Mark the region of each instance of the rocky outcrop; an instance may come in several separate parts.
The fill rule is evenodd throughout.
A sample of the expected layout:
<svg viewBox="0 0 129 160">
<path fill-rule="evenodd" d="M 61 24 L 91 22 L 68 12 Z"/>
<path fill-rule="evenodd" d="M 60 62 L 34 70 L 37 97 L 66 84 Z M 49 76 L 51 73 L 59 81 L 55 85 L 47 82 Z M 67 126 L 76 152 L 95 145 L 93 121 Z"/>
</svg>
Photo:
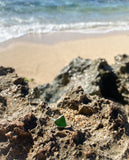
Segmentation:
<svg viewBox="0 0 129 160">
<path fill-rule="evenodd" d="M 109 65 L 104 59 L 90 60 L 86 60 L 79 57 L 73 60 L 70 64 L 63 68 L 61 72 L 57 76 L 51 84 L 42 85 L 35 88 L 32 92 L 32 97 L 39 98 L 46 101 L 51 103 L 55 102 L 65 93 L 72 87 L 73 87 L 81 85 L 86 93 L 92 95 L 97 95 L 101 97 L 103 97 L 114 100 L 114 101 L 118 101 L 122 103 L 128 103 L 128 95 L 129 91 L 128 84 L 129 74 L 128 67 L 129 59 L 127 55 L 116 56 L 116 64 L 112 66 Z M 119 71 L 123 69 L 123 72 Z M 122 58 L 117 58 L 120 57 Z"/>
<path fill-rule="evenodd" d="M 6 93 L 6 89 L 10 90 L 10 92 L 12 92 L 16 95 L 17 92 L 17 96 L 24 96 L 28 94 L 29 88 L 28 84 L 25 82 L 24 78 L 21 78 L 20 76 L 20 79 L 14 71 L 16 71 L 12 68 L 8 68 L 0 67 L 0 92 L 5 91 Z"/>
<path fill-rule="evenodd" d="M 5 158 L 9 160 L 17 159 L 22 160 L 26 159 L 27 160 L 31 159 L 35 160 L 56 159 L 107 159 L 111 159 L 115 160 L 120 159 L 126 159 L 129 155 L 128 149 L 129 143 L 129 128 L 128 117 L 124 108 L 125 107 L 120 104 L 104 98 L 101 98 L 97 96 L 93 96 L 86 94 L 81 86 L 71 89 L 56 103 L 58 104 L 49 105 L 41 100 L 39 104 L 27 104 L 27 98 L 21 97 L 26 103 L 21 103 L 17 106 L 17 110 L 12 115 L 12 120 L 8 117 L 0 121 L 0 159 Z M 67 127 L 63 128 L 58 128 L 54 123 L 53 118 L 57 118 L 62 114 L 64 115 L 67 123 Z M 7 109 L 9 106 L 7 103 Z"/>
<path fill-rule="evenodd" d="M 128 159 L 127 157 L 128 153 L 129 155 L 127 142 L 121 141 L 123 137 L 128 137 L 129 135 L 129 131 L 128 126 L 129 128 L 128 119 L 126 113 L 123 106 L 110 100 L 96 96 L 91 96 L 84 93 L 84 91 L 80 85 L 79 87 L 75 88 L 74 88 L 69 91 L 58 101 L 57 106 L 59 108 L 61 113 L 67 118 L 69 123 L 73 126 L 74 129 L 72 137 L 73 142 L 78 146 L 79 145 L 81 149 L 81 154 L 82 158 L 87 159 L 87 158 L 96 159 Z M 81 132 L 81 136 L 79 132 L 79 130 Z M 126 146 L 126 149 L 124 149 L 124 146 Z M 123 154 L 119 153 L 123 151 Z M 116 150 L 113 149 L 115 148 Z"/>
<path fill-rule="evenodd" d="M 0 155 L 0 159 L 15 160 L 13 159 L 22 160 L 50 160 L 55 159 L 59 160 L 63 159 L 82 160 L 92 159 L 95 160 L 99 159 L 112 160 L 126 160 L 129 156 L 129 112 L 128 95 L 129 97 L 128 88 L 128 78 L 129 74 L 128 69 L 128 55 L 120 55 L 115 58 L 116 62 L 113 66 L 109 66 L 105 60 L 99 59 L 93 61 L 80 58 L 73 60 L 68 67 L 67 65 L 55 79 L 52 84 L 49 84 L 38 86 L 31 90 L 26 82 L 14 72 L 8 72 L 5 74 L 0 75 Z M 67 125 L 66 127 L 57 127 L 54 122 L 60 115 L 64 115 Z M 47 103 L 46 101 L 53 102 L 57 103 Z"/>
<path fill-rule="evenodd" d="M 64 67 L 60 73 L 57 76 L 52 83 L 53 84 L 48 84 L 39 86 L 35 88 L 34 89 L 32 94 L 34 98 L 37 94 L 38 92 L 38 97 L 35 98 L 39 98 L 48 102 L 56 102 L 70 87 L 74 84 L 70 82 L 74 81 L 71 79 L 73 78 L 74 80 L 74 75 L 82 75 L 84 70 L 89 67 L 90 63 L 91 65 L 91 60 L 86 60 L 79 57 L 75 59 L 74 59 L 68 66 Z M 36 89 L 36 93 L 35 91 Z"/>
<path fill-rule="evenodd" d="M 115 64 L 113 66 L 113 70 L 115 74 L 116 74 L 118 78 L 117 79 L 117 86 L 119 94 L 121 94 L 121 95 L 123 98 L 124 102 L 129 104 L 129 55 L 125 55 L 125 54 L 123 55 L 119 55 L 115 57 Z"/>
<path fill-rule="evenodd" d="M 24 125 L 26 124 L 18 120 L 16 120 L 11 122 L 6 121 L 2 121 L 2 123 L 0 123 L 0 155 L 2 156 L 6 155 L 6 159 L 8 160 L 19 159 L 26 159 L 28 153 L 33 144 L 33 140 L 31 134 L 29 132 L 25 131 Z M 28 119 L 28 123 L 30 123 L 29 121 Z"/>
</svg>

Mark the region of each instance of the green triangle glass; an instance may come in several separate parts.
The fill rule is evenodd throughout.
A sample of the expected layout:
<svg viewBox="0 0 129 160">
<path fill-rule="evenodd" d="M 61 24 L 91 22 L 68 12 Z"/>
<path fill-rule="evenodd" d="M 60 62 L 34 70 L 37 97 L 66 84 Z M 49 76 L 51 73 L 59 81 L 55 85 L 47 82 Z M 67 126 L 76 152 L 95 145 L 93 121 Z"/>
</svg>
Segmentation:
<svg viewBox="0 0 129 160">
<path fill-rule="evenodd" d="M 67 126 L 64 115 L 61 115 L 61 116 L 57 118 L 54 122 L 58 127 L 66 127 Z"/>
</svg>

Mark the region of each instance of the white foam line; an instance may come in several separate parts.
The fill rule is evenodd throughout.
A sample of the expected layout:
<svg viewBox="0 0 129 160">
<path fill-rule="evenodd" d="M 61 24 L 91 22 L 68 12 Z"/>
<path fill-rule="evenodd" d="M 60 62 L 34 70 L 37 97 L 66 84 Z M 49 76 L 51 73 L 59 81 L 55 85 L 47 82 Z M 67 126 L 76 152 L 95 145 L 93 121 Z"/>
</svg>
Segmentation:
<svg viewBox="0 0 129 160">
<path fill-rule="evenodd" d="M 17 38 L 30 33 L 37 33 L 39 34 L 53 32 L 61 31 L 74 32 L 89 34 L 95 34 L 106 33 L 114 31 L 125 31 L 129 30 L 129 22 L 122 22 L 118 21 L 116 22 L 93 22 L 83 23 L 59 24 L 42 24 L 44 25 L 37 23 L 35 25 L 35 23 L 27 25 L 26 24 L 22 25 L 16 25 L 9 27 L 0 25 L 0 42 L 3 42 L 13 38 Z"/>
</svg>

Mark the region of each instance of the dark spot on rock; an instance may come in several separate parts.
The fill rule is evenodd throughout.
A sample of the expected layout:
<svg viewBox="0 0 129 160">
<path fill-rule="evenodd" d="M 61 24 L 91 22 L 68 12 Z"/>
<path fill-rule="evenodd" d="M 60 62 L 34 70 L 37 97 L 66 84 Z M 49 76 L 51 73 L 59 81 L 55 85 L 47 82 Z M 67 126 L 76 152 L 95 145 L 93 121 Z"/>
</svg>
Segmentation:
<svg viewBox="0 0 129 160">
<path fill-rule="evenodd" d="M 41 125 L 46 125 L 47 123 L 45 118 L 39 118 L 40 125 L 43 126 Z"/>
<path fill-rule="evenodd" d="M 73 141 L 76 145 L 83 144 L 83 143 L 85 140 L 85 133 L 83 133 L 80 131 L 75 131 L 77 132 L 73 132 L 72 139 Z"/>
<path fill-rule="evenodd" d="M 90 160 L 96 160 L 96 155 L 92 149 L 85 149 L 87 150 L 83 152 L 84 159 L 85 158 L 86 158 Z"/>
<path fill-rule="evenodd" d="M 60 82 L 62 86 L 65 85 L 67 85 L 69 82 L 69 77 L 68 73 L 64 73 L 64 74 L 61 75 L 61 74 L 56 78 L 61 79 L 61 82 Z"/>
<path fill-rule="evenodd" d="M 80 96 L 80 102 L 85 103 L 83 104 L 87 104 L 91 102 L 90 98 L 89 100 L 88 98 L 85 93 L 84 95 Z"/>
<path fill-rule="evenodd" d="M 2 103 L 5 107 L 7 105 L 7 101 L 5 97 L 1 96 L 0 97 L 0 103 Z"/>
<path fill-rule="evenodd" d="M 7 68 L 2 66 L 0 66 L 0 76 L 7 75 L 8 73 L 12 73 L 16 70 L 15 69 L 8 67 Z"/>
<path fill-rule="evenodd" d="M 118 114 L 122 114 L 121 110 L 116 106 L 115 107 L 111 107 L 110 112 L 110 114 L 111 118 L 116 119 L 118 118 Z"/>
<path fill-rule="evenodd" d="M 78 110 L 78 101 L 77 101 L 73 99 L 71 101 L 70 99 L 69 105 L 68 105 L 70 109 L 77 110 Z"/>
<path fill-rule="evenodd" d="M 20 85 L 26 85 L 27 83 L 24 79 L 24 78 L 19 77 L 15 79 L 13 83 L 16 85 L 22 84 Z"/>
<path fill-rule="evenodd" d="M 24 129 L 27 133 L 27 131 L 32 129 L 36 127 L 37 123 L 36 124 L 37 118 L 31 113 L 27 115 L 21 119 L 24 124 Z"/>
<path fill-rule="evenodd" d="M 100 84 L 100 88 L 102 96 L 106 98 L 113 99 L 117 101 L 121 101 L 119 102 L 123 101 L 122 97 L 119 93 L 117 89 L 116 80 L 115 74 L 114 76 L 113 73 L 106 73 L 108 74 L 104 74 L 101 79 Z"/>
<path fill-rule="evenodd" d="M 123 127 L 123 124 L 124 126 L 127 122 L 126 114 L 125 116 L 124 114 L 119 107 L 115 106 L 114 106 L 110 108 L 110 121 L 113 121 L 114 122 L 112 128 L 113 126 L 114 130 L 118 130 L 119 126 L 120 128 Z"/>
<path fill-rule="evenodd" d="M 56 134 L 57 137 L 63 138 L 67 136 L 67 134 L 63 131 L 58 131 Z"/>
<path fill-rule="evenodd" d="M 91 106 L 82 106 L 79 108 L 79 112 L 77 113 L 85 115 L 90 116 L 94 113 L 93 108 L 92 110 Z"/>
<path fill-rule="evenodd" d="M 101 129 L 104 127 L 102 123 L 99 123 L 96 128 L 96 130 Z"/>
<path fill-rule="evenodd" d="M 1 127 L 0 130 L 0 142 L 4 142 L 7 141 L 7 137 L 5 135 L 6 130 L 5 129 Z"/>
<path fill-rule="evenodd" d="M 28 86 L 21 86 L 21 92 L 25 97 L 27 95 L 29 90 Z"/>
<path fill-rule="evenodd" d="M 37 154 L 32 157 L 36 160 L 46 160 L 45 152 L 46 154 L 47 150 L 45 149 L 41 149 L 43 150 L 39 150 Z"/>
</svg>

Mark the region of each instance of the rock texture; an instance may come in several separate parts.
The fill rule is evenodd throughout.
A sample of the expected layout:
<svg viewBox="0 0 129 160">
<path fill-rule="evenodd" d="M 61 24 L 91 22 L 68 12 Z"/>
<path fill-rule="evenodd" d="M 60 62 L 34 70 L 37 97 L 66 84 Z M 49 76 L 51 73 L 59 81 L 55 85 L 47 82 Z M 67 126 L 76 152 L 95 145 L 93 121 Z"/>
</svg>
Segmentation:
<svg viewBox="0 0 129 160">
<path fill-rule="evenodd" d="M 63 69 L 51 84 L 47 84 L 35 87 L 33 90 L 29 88 L 28 84 L 24 81 L 24 78 L 18 77 L 14 70 L 15 69 L 0 67 L 0 159 L 3 160 L 56 160 L 68 159 L 75 160 L 96 160 L 100 159 L 111 160 L 129 160 L 129 98 L 128 100 L 129 92 L 129 55 L 119 55 L 115 57 L 115 65 L 109 66 L 105 59 L 98 59 L 93 61 L 80 58 L 75 59 L 67 66 Z M 59 118 L 58 117 L 63 114 L 64 115 L 68 126 L 64 128 L 58 128 L 54 123 L 53 119 Z"/>
<path fill-rule="evenodd" d="M 58 99 L 72 87 L 75 87 L 81 85 L 86 93 L 92 95 L 97 95 L 101 97 L 103 97 L 124 103 L 129 103 L 128 97 L 129 91 L 129 56 L 125 55 L 119 55 L 115 57 L 115 64 L 111 66 L 103 59 L 99 59 L 91 61 L 92 60 L 86 60 L 79 57 L 73 60 L 68 66 L 64 67 L 51 84 L 49 84 L 38 86 L 32 91 L 32 96 L 36 98 L 39 98 L 46 101 L 51 103 L 55 103 Z"/>
<path fill-rule="evenodd" d="M 115 57 L 115 64 L 113 66 L 114 73 L 116 74 L 118 78 L 117 79 L 117 86 L 119 94 L 121 94 L 121 95 L 123 98 L 124 102 L 129 104 L 129 55 L 125 55 L 126 54 L 122 55 L 119 55 Z"/>
</svg>

